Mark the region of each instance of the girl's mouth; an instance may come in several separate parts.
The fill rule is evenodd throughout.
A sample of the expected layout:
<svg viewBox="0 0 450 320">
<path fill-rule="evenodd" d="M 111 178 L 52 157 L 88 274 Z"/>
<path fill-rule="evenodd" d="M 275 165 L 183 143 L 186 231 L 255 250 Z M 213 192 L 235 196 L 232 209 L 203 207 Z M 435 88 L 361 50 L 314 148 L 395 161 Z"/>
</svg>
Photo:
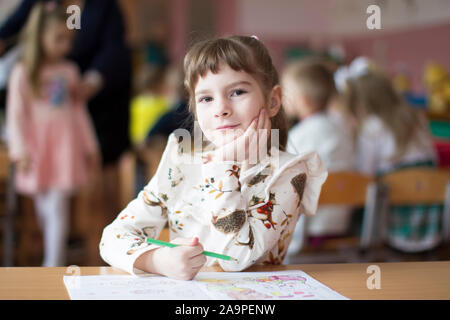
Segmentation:
<svg viewBox="0 0 450 320">
<path fill-rule="evenodd" d="M 225 125 L 217 127 L 216 130 L 224 130 L 233 129 L 239 126 L 239 124 L 235 124 L 237 125 Z"/>
</svg>

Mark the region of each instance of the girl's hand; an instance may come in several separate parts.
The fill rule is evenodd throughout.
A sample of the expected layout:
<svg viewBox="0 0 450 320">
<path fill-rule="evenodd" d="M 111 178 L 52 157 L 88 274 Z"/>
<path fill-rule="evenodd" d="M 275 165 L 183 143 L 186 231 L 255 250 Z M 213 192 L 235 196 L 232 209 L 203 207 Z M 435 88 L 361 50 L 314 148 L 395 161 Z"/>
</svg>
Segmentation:
<svg viewBox="0 0 450 320">
<path fill-rule="evenodd" d="M 153 259 L 156 270 L 155 271 L 170 278 L 182 280 L 192 280 L 206 262 L 206 257 L 201 253 L 204 251 L 203 247 L 200 243 L 198 237 L 192 238 L 177 238 L 170 242 L 181 245 L 173 248 L 162 247 L 154 251 Z"/>
<path fill-rule="evenodd" d="M 262 153 L 267 151 L 267 142 L 270 135 L 271 123 L 270 119 L 267 115 L 266 109 L 262 108 L 257 117 L 255 117 L 244 133 L 231 142 L 215 150 L 208 160 L 229 161 L 244 161 L 251 165 L 255 164 L 265 155 Z"/>
</svg>

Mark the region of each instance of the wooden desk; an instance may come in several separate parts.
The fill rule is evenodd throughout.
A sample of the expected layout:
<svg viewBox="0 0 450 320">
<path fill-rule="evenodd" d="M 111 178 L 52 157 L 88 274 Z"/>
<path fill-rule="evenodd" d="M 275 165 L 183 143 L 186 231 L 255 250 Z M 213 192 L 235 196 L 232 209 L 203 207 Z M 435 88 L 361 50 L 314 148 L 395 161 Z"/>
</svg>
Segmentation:
<svg viewBox="0 0 450 320">
<path fill-rule="evenodd" d="M 377 263 L 381 271 L 381 289 L 375 289 L 369 290 L 366 285 L 366 281 L 371 274 L 367 274 L 367 267 L 372 264 L 367 263 L 347 264 L 311 264 L 280 266 L 258 266 L 252 267 L 247 271 L 267 271 L 299 269 L 305 272 L 334 290 L 351 299 L 450 299 L 450 261 L 442 261 L 438 262 L 413 262 L 391 263 Z M 66 273 L 67 268 L 47 268 L 32 267 L 28 268 L 0 268 L 0 299 L 70 299 L 63 283 L 63 276 L 73 274 L 69 272 Z M 109 267 L 80 267 L 81 275 L 118 274 L 126 274 L 125 272 Z M 211 267 L 202 269 L 202 271 L 219 271 L 219 268 Z"/>
</svg>

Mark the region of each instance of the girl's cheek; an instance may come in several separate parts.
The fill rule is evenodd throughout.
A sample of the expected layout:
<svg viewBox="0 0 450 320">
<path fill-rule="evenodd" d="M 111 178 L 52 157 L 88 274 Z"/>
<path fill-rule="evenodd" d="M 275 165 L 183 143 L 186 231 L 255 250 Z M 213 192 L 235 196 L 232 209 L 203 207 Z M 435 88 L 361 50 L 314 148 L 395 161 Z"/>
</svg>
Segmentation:
<svg viewBox="0 0 450 320">
<path fill-rule="evenodd" d="M 204 110 L 200 110 L 197 114 L 197 118 L 202 125 L 207 128 L 211 126 L 214 119 L 214 113 L 209 110 L 207 108 Z"/>
<path fill-rule="evenodd" d="M 203 120 L 207 115 L 207 113 L 205 109 L 202 105 L 197 105 L 196 108 L 196 114 L 197 118 L 199 121 L 203 121 Z"/>
<path fill-rule="evenodd" d="M 204 114 L 202 112 L 198 112 L 198 110 L 196 116 L 196 121 L 197 121 L 201 128 L 202 129 L 203 129 L 204 123 Z"/>
<path fill-rule="evenodd" d="M 211 130 L 208 125 L 209 121 L 207 119 L 197 116 L 197 119 L 198 125 L 205 136 L 207 136 L 208 140 L 210 138 L 210 134 Z"/>
</svg>

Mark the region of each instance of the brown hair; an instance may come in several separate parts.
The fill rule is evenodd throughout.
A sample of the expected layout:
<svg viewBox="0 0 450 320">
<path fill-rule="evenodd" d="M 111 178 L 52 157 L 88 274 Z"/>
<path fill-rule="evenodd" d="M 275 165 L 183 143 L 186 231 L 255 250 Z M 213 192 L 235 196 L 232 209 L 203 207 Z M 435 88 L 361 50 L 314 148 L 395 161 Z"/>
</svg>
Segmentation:
<svg viewBox="0 0 450 320">
<path fill-rule="evenodd" d="M 138 94 L 148 90 L 151 91 L 157 91 L 164 82 L 167 74 L 167 67 L 163 66 L 144 65 L 139 71 L 136 75 L 135 86 L 135 90 Z"/>
<path fill-rule="evenodd" d="M 326 65 L 324 60 L 317 58 L 310 58 L 292 63 L 286 67 L 283 77 L 294 80 L 299 91 L 306 95 L 309 99 L 311 103 L 311 107 L 316 111 L 321 111 L 326 109 L 331 98 L 336 92 L 336 87 L 335 89 L 333 74 L 328 66 Z"/>
<path fill-rule="evenodd" d="M 194 92 L 199 76 L 203 76 L 209 71 L 218 74 L 221 61 L 225 63 L 235 71 L 244 71 L 252 75 L 259 83 L 267 101 L 269 93 L 279 82 L 278 74 L 273 64 L 267 49 L 260 41 L 253 37 L 239 36 L 235 35 L 221 38 L 200 41 L 193 45 L 186 54 L 184 61 L 184 65 L 185 79 L 184 83 L 189 96 L 189 108 L 191 113 L 195 114 L 195 96 Z M 271 125 L 272 129 L 279 129 L 279 146 L 281 150 L 285 150 L 287 139 L 287 123 L 285 114 L 281 105 L 279 112 L 275 116 L 271 118 Z"/>
<path fill-rule="evenodd" d="M 390 80 L 385 76 L 378 72 L 371 72 L 354 79 L 347 81 L 347 89 L 344 97 L 348 108 L 350 112 L 358 121 L 361 124 L 365 117 L 372 115 L 378 116 L 394 136 L 397 148 L 397 152 L 392 159 L 399 160 L 406 151 L 411 142 L 420 142 L 417 135 L 420 130 L 426 130 L 426 123 L 419 113 L 410 106 L 406 104 L 399 94 L 395 90 Z"/>
<path fill-rule="evenodd" d="M 24 64 L 27 73 L 30 80 L 31 86 L 33 93 L 37 93 L 39 88 L 38 77 L 41 64 L 43 60 L 43 52 L 41 40 L 42 33 L 51 21 L 66 21 L 67 15 L 63 7 L 55 4 L 57 3 L 50 3 L 56 5 L 50 6 L 49 2 L 45 3 L 39 0 L 32 10 L 23 32 L 21 35 L 21 39 L 24 45 L 23 52 L 21 59 Z"/>
</svg>

